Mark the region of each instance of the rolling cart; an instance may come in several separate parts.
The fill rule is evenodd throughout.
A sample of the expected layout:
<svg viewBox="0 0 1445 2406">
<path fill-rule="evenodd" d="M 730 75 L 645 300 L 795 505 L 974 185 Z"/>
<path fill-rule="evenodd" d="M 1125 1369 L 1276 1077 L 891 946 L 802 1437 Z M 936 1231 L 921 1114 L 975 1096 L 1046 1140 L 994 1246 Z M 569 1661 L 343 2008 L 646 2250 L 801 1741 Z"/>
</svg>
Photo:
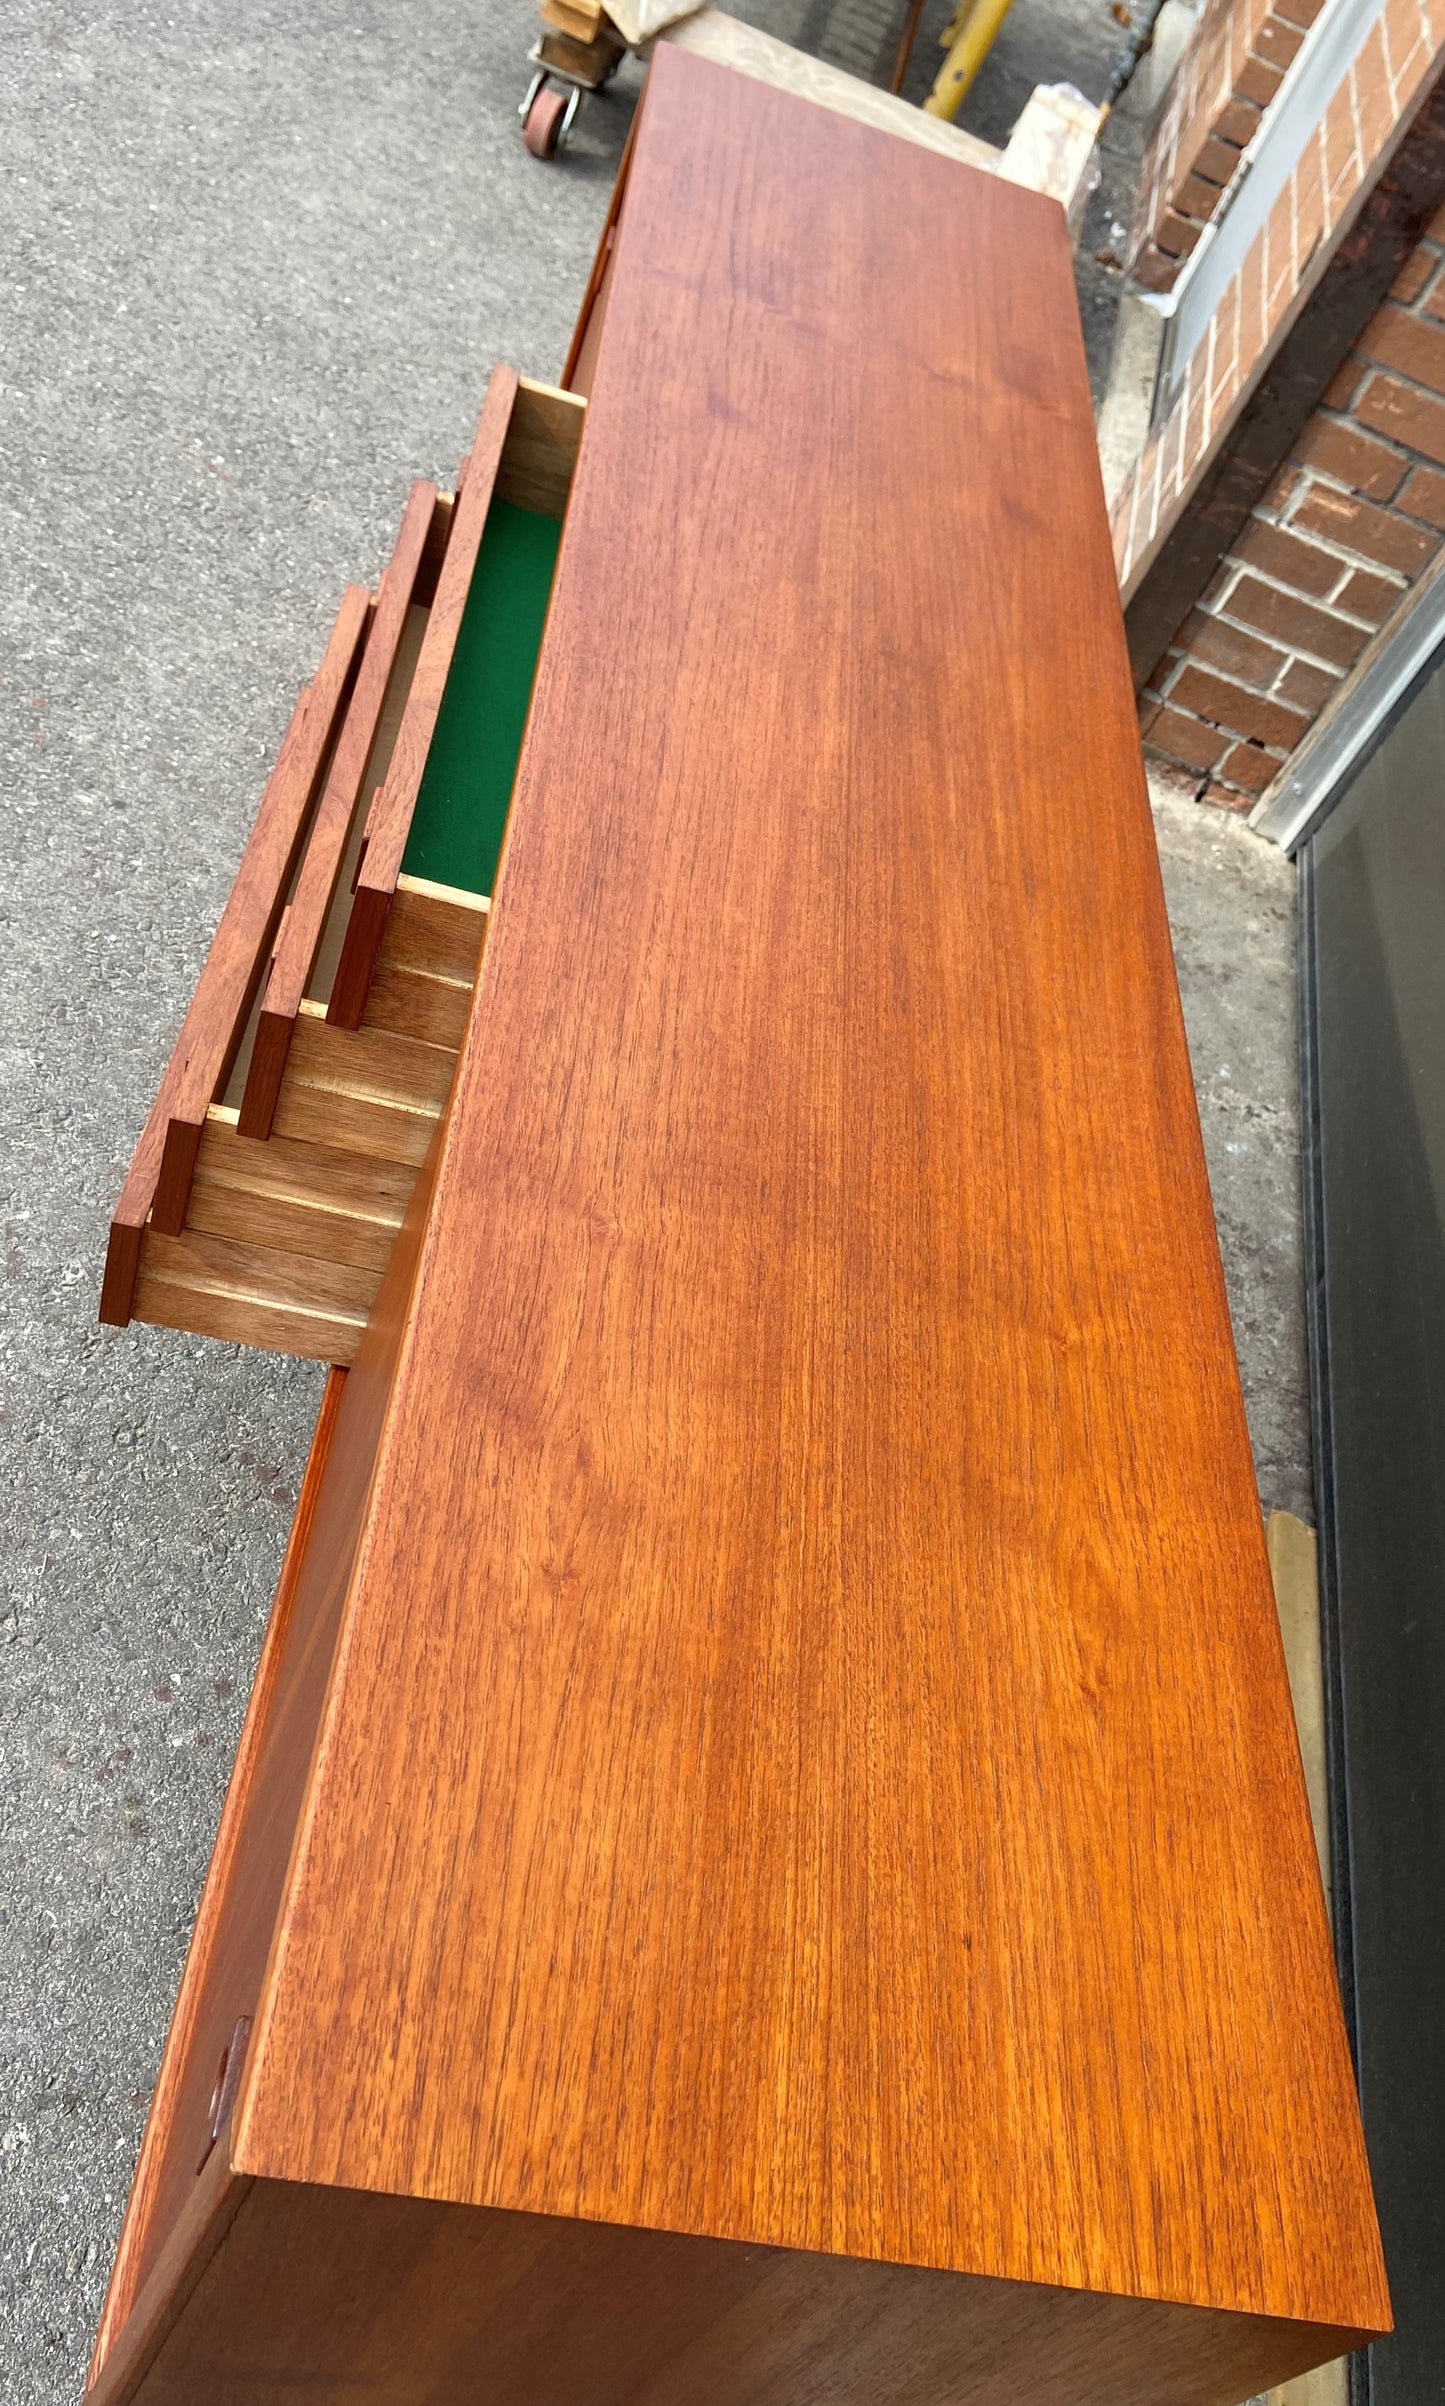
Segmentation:
<svg viewBox="0 0 1445 2406">
<path fill-rule="evenodd" d="M 534 71 L 519 112 L 526 147 L 539 159 L 550 159 L 566 143 L 585 95 L 600 90 L 616 73 L 629 45 L 599 5 L 588 5 L 586 0 L 544 0 L 542 30 L 527 56 Z"/>
<path fill-rule="evenodd" d="M 694 14 L 697 0 L 608 0 L 539 0 L 542 29 L 528 56 L 533 73 L 519 111 L 526 146 L 538 159 L 551 159 L 565 145 L 586 93 L 599 91 L 613 77 L 628 49 L 647 50 L 654 36 L 679 17 Z M 923 107 L 926 113 L 948 121 L 956 117 L 1007 15 L 1012 0 L 959 0 L 938 40 L 947 55 Z M 920 25 L 924 0 L 909 0 L 887 88 L 900 95 Z"/>
</svg>

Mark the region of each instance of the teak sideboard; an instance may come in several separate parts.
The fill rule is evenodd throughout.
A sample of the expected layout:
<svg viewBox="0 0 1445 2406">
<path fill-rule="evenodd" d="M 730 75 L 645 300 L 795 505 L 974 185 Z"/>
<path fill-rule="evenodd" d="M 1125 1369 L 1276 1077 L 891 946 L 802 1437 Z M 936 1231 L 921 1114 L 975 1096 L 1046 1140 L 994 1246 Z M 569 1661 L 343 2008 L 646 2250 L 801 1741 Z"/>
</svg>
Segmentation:
<svg viewBox="0 0 1445 2406">
<path fill-rule="evenodd" d="M 1388 2328 L 1388 2300 L 1274 1606 L 1140 755 L 1062 211 L 1016 187 L 666 48 L 657 56 L 566 384 L 554 394 L 499 371 L 456 497 L 418 487 L 378 594 L 356 589 L 295 723 L 115 1223 L 104 1306 L 321 1354 L 332 1372 L 146 2137 L 92 2371 L 91 2406 L 390 2401 L 442 2406 L 1227 2406 Z"/>
</svg>

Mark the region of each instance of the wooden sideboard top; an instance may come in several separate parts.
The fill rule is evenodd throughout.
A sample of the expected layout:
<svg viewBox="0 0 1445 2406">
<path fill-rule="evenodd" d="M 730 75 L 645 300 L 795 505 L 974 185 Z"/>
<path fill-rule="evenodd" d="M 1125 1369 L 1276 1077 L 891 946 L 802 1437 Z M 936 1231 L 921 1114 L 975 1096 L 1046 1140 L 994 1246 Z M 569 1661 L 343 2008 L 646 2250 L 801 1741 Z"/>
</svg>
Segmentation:
<svg viewBox="0 0 1445 2406">
<path fill-rule="evenodd" d="M 1389 2312 L 1242 1408 L 1138 742 L 1062 214 L 1052 203 L 664 48 L 653 64 L 495 909 L 281 1928 L 259 2010 L 232 2152 L 241 2170 L 1374 2328 Z"/>
</svg>

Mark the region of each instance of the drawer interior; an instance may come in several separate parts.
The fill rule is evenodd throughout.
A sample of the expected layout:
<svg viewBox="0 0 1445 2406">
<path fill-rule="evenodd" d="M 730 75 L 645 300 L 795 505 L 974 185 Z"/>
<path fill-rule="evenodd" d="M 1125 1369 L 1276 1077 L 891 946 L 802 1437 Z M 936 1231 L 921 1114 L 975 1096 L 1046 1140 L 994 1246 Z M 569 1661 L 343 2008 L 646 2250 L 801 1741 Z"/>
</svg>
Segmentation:
<svg viewBox="0 0 1445 2406">
<path fill-rule="evenodd" d="M 374 596 L 352 588 L 322 671 L 301 698 L 228 906 L 113 1221 L 100 1317 L 150 1322 L 345 1365 L 354 1359 L 415 1179 L 451 1087 L 489 917 L 490 894 L 527 715 L 586 405 L 499 369 L 455 499 L 422 482 L 413 488 L 393 558 Z"/>
<path fill-rule="evenodd" d="M 406 873 L 489 896 L 514 780 L 561 536 L 560 519 L 494 497 L 487 521 L 412 821 L 402 868 Z"/>
</svg>

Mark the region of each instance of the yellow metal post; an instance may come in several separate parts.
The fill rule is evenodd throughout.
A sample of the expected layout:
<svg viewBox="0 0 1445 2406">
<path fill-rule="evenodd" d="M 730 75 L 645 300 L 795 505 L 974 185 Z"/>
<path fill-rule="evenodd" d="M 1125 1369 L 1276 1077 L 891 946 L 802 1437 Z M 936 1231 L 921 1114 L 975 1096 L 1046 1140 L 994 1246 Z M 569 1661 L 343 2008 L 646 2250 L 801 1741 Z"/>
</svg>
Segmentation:
<svg viewBox="0 0 1445 2406">
<path fill-rule="evenodd" d="M 944 120 L 954 118 L 978 73 L 1005 19 L 1012 0 L 972 0 L 958 11 L 954 20 L 954 40 L 924 107 L 924 111 Z"/>
</svg>

